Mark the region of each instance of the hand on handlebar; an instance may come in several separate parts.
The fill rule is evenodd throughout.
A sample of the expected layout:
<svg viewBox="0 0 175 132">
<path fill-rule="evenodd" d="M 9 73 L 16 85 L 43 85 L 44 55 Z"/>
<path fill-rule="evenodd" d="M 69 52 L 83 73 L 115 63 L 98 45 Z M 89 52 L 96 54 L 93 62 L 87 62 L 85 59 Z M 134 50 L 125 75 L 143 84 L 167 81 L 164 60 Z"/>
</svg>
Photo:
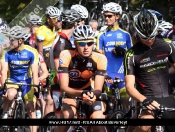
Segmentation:
<svg viewBox="0 0 175 132">
<path fill-rule="evenodd" d="M 83 91 L 82 96 L 84 104 L 85 103 L 88 105 L 92 105 L 96 100 L 96 95 L 95 97 L 94 92 L 90 91 Z"/>
<path fill-rule="evenodd" d="M 145 107 L 147 107 L 147 109 L 152 110 L 160 109 L 159 108 L 160 104 L 156 101 L 152 99 L 146 99 L 142 102 Z"/>
</svg>

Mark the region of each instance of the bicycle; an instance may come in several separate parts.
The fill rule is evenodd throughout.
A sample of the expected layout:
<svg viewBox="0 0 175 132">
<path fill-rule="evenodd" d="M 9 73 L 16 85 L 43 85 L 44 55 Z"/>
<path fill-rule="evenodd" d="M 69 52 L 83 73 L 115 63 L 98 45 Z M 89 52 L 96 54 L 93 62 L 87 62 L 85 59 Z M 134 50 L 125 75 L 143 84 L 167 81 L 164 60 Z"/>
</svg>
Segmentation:
<svg viewBox="0 0 175 132">
<path fill-rule="evenodd" d="M 39 94 L 41 89 L 41 84 L 38 85 L 32 84 L 18 83 L 8 82 L 8 80 L 5 81 L 3 92 L 4 90 L 4 95 L 6 92 L 7 84 L 16 85 L 20 88 L 17 89 L 17 94 L 15 98 L 13 100 L 8 112 L 8 117 L 12 119 L 25 119 L 26 117 L 26 113 L 27 113 L 25 109 L 24 98 L 22 96 L 22 86 L 27 86 L 36 87 L 38 88 L 38 92 L 36 93 L 36 97 L 39 98 Z M 23 132 L 25 129 L 25 127 L 23 126 L 15 126 L 15 128 L 22 129 Z M 11 130 L 12 128 L 13 130 L 13 126 L 10 126 L 10 132 Z"/>
</svg>

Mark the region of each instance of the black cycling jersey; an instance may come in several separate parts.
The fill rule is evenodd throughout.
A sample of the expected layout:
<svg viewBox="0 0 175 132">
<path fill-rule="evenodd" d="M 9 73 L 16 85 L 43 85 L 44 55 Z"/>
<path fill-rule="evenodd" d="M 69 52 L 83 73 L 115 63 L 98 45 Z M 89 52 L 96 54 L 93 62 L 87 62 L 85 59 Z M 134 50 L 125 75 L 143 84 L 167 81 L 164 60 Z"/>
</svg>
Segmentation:
<svg viewBox="0 0 175 132">
<path fill-rule="evenodd" d="M 168 31 L 166 37 L 170 39 L 171 41 L 172 39 L 172 41 L 175 46 L 175 29 L 172 29 Z"/>
<path fill-rule="evenodd" d="M 165 42 L 165 40 L 161 38 L 156 38 L 155 43 L 154 43 L 151 48 L 145 45 L 140 42 L 136 43 L 131 49 L 129 49 L 125 56 L 124 61 L 125 75 L 135 75 L 136 81 L 136 87 L 138 91 L 142 94 L 146 96 L 163 97 L 168 97 L 170 93 L 168 89 L 169 76 L 168 69 L 169 68 L 168 61 L 172 62 L 170 63 L 175 63 L 175 49 L 173 45 L 169 43 Z"/>
</svg>

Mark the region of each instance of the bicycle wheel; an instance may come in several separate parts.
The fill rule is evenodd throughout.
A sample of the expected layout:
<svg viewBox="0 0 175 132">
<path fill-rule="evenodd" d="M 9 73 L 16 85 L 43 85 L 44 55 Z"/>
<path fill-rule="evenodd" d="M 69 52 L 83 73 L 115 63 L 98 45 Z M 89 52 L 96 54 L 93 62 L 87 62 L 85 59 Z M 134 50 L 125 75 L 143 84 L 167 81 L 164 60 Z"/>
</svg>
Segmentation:
<svg viewBox="0 0 175 132">
<path fill-rule="evenodd" d="M 129 31 L 129 24 L 130 24 L 128 15 L 126 15 L 128 14 L 124 12 L 122 15 L 120 20 L 121 28 L 127 31 Z"/>
<path fill-rule="evenodd" d="M 25 119 L 25 106 L 23 101 L 20 101 L 19 104 L 18 103 L 15 110 L 14 119 Z"/>
<path fill-rule="evenodd" d="M 103 14 L 100 14 L 98 20 L 98 28 L 101 29 L 101 27 L 105 25 L 105 19 Z"/>
<path fill-rule="evenodd" d="M 86 132 L 86 130 L 83 126 L 79 126 L 75 128 L 74 132 Z"/>
<path fill-rule="evenodd" d="M 125 115 L 125 113 L 123 111 L 119 110 L 116 111 L 107 118 L 110 119 L 114 119 L 112 120 L 120 119 L 124 119 Z M 126 126 L 107 126 L 108 131 L 113 132 L 125 132 L 126 130 Z"/>
<path fill-rule="evenodd" d="M 55 126 L 43 126 L 41 127 L 42 131 L 43 132 L 54 132 L 55 128 Z M 55 114 L 54 112 L 51 112 L 47 114 L 43 119 L 56 119 Z"/>
<path fill-rule="evenodd" d="M 126 112 L 126 107 L 123 103 L 121 99 L 120 100 L 119 99 L 115 105 L 115 109 L 113 110 L 120 110 L 124 112 Z"/>
</svg>

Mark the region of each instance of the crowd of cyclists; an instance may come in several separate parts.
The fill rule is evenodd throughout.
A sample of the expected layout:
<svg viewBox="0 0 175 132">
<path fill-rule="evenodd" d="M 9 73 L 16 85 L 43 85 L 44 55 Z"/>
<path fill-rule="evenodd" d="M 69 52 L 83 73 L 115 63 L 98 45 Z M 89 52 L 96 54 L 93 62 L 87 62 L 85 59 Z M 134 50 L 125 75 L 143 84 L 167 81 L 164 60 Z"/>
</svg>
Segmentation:
<svg viewBox="0 0 175 132">
<path fill-rule="evenodd" d="M 119 22 L 122 12 L 122 8 L 118 3 L 111 2 L 103 5 L 103 13 L 106 25 L 98 32 L 98 24 L 97 20 L 91 20 L 87 25 L 85 22 L 88 17 L 88 10 L 83 6 L 78 4 L 72 5 L 70 9 L 64 10 L 63 12 L 56 7 L 52 6 L 48 6 L 45 11 L 46 21 L 44 25 L 41 17 L 37 15 L 31 15 L 28 19 L 28 23 L 25 27 L 17 26 L 9 27 L 6 21 L 0 18 L 0 23 L 1 61 L 0 65 L 1 75 L 1 86 L 0 90 L 4 90 L 4 84 L 6 81 L 15 83 L 42 84 L 42 91 L 48 90 L 47 99 L 45 101 L 41 92 L 39 98 L 34 95 L 39 89 L 27 86 L 23 87 L 23 94 L 28 115 L 30 119 L 42 118 L 54 110 L 56 119 L 73 119 L 76 113 L 77 103 L 74 99 L 76 97 L 82 97 L 84 102 L 84 106 L 87 117 L 91 119 L 106 119 L 105 113 L 107 107 L 105 102 L 96 100 L 104 92 L 110 95 L 113 82 L 116 76 L 126 81 L 120 83 L 119 87 L 121 98 L 125 105 L 129 108 L 129 102 L 128 98 L 131 97 L 135 102 L 135 107 L 141 103 L 149 109 L 141 113 L 141 119 L 154 118 L 152 110 L 159 109 L 160 104 L 169 107 L 175 107 L 173 92 L 175 85 L 175 46 L 175 7 L 170 7 L 169 15 L 172 17 L 173 23 L 165 21 L 162 14 L 155 10 L 142 8 L 133 18 L 134 34 L 131 34 L 120 27 Z M 3 108 L 2 119 L 8 119 L 8 111 L 12 101 L 17 93 L 17 86 L 8 84 L 6 93 L 1 95 L 3 100 Z M 149 132 L 151 126 L 136 126 L 138 127 L 129 126 L 126 132 Z M 106 126 L 92 126 L 94 132 L 108 132 Z M 55 131 L 63 132 L 67 132 L 70 126 L 57 126 Z M 66 97 L 63 101 L 62 107 L 57 103 L 63 91 L 66 93 Z M 164 113 L 163 118 L 175 118 L 175 112 Z M 40 116 L 40 112 L 38 100 L 42 101 L 44 111 L 43 117 Z M 37 126 L 30 126 L 30 132 L 37 132 Z M 174 132 L 175 127 L 167 127 L 166 132 Z M 131 118 L 137 118 L 137 109 L 135 109 L 135 115 Z"/>
</svg>

